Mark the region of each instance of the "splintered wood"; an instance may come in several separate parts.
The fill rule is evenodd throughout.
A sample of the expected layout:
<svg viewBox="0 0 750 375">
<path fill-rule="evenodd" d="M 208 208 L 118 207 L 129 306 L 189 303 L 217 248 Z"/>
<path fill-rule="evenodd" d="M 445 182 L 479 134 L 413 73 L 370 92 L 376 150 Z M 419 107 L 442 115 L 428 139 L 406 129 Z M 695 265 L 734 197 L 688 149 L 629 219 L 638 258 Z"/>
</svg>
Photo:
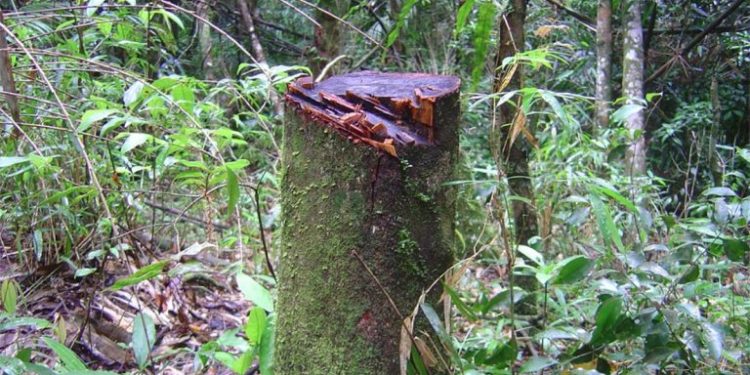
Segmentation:
<svg viewBox="0 0 750 375">
<path fill-rule="evenodd" d="M 397 158 L 397 148 L 419 145 L 431 145 L 435 143 L 435 104 L 439 98 L 458 92 L 460 82 L 456 77 L 422 74 L 359 72 L 345 75 L 332 77 L 320 83 L 314 83 L 311 77 L 302 77 L 289 84 L 286 99 L 287 103 L 298 110 L 303 116 L 333 129 L 353 142 L 366 144 Z"/>
</svg>

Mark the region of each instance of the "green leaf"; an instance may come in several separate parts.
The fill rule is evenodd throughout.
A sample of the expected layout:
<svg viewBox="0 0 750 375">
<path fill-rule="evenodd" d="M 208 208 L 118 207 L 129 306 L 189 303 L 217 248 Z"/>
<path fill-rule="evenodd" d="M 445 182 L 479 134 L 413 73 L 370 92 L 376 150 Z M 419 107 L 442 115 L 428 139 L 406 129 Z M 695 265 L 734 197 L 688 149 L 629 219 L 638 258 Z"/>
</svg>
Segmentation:
<svg viewBox="0 0 750 375">
<path fill-rule="evenodd" d="M 0 371 L 4 371 L 3 374 L 16 375 L 26 374 L 25 367 L 26 367 L 23 361 L 17 358 L 0 355 Z"/>
<path fill-rule="evenodd" d="M 615 225 L 608 207 L 604 205 L 604 204 L 596 194 L 590 194 L 589 197 L 596 219 L 604 241 L 606 244 L 615 245 L 619 251 L 624 251 L 624 246 L 620 235 Z"/>
<path fill-rule="evenodd" d="M 399 13 L 396 23 L 388 35 L 386 42 L 385 47 L 388 48 L 396 41 L 405 22 L 409 14 L 418 1 L 416 0 L 406 0 Z"/>
<path fill-rule="evenodd" d="M 594 191 L 603 195 L 605 195 L 613 199 L 620 204 L 632 212 L 637 214 L 638 210 L 634 203 L 629 199 L 625 197 L 616 191 L 612 188 L 604 185 L 605 184 L 601 184 L 597 186 L 590 185 L 590 188 Z"/>
<path fill-rule="evenodd" d="M 710 196 L 734 197 L 738 196 L 737 195 L 734 191 L 726 187 L 715 187 L 708 189 L 702 193 L 703 195 Z"/>
<path fill-rule="evenodd" d="M 443 283 L 444 291 L 451 297 L 451 301 L 461 314 L 470 321 L 476 321 L 477 317 L 470 307 L 464 303 L 458 294 L 451 288 L 447 285 Z"/>
<path fill-rule="evenodd" d="M 527 259 L 533 262 L 539 266 L 543 266 L 544 262 L 543 255 L 534 249 L 528 246 L 522 245 L 518 245 L 517 248 L 518 252 L 524 256 Z"/>
<path fill-rule="evenodd" d="M 164 268 L 168 262 L 166 259 L 141 268 L 129 276 L 124 278 L 118 279 L 109 289 L 113 291 L 116 291 L 128 286 L 134 285 L 146 280 L 152 279 L 162 273 Z"/>
<path fill-rule="evenodd" d="M 17 164 L 28 162 L 30 160 L 26 157 L 0 157 L 0 168 L 3 168 L 11 166 Z"/>
<path fill-rule="evenodd" d="M 129 107 L 134 103 L 135 103 L 143 89 L 145 85 L 142 81 L 136 81 L 124 92 L 123 99 L 124 104 Z"/>
<path fill-rule="evenodd" d="M 6 312 L 11 315 L 15 314 L 17 308 L 18 288 L 17 284 L 12 280 L 7 279 L 3 281 L 0 285 L 0 300 L 2 300 L 3 307 Z"/>
<path fill-rule="evenodd" d="M 698 265 L 694 264 L 692 264 L 685 272 L 680 278 L 678 281 L 679 284 L 683 284 L 697 280 L 700 274 L 700 269 Z"/>
<path fill-rule="evenodd" d="M 618 123 L 622 123 L 626 121 L 629 117 L 638 112 L 643 110 L 644 106 L 637 104 L 625 104 L 614 112 L 610 116 L 611 121 Z"/>
<path fill-rule="evenodd" d="M 234 211 L 234 209 L 239 199 L 240 191 L 238 179 L 236 175 L 230 168 L 226 168 L 227 194 L 228 194 L 227 205 L 227 215 L 231 215 Z"/>
<path fill-rule="evenodd" d="M 750 249 L 750 247 L 747 242 L 737 239 L 724 239 L 723 242 L 724 251 L 728 258 L 733 261 L 741 261 L 744 256 Z"/>
<path fill-rule="evenodd" d="M 247 322 L 245 325 L 245 334 L 250 344 L 256 346 L 261 342 L 262 337 L 264 333 L 267 322 L 266 314 L 263 308 L 256 306 L 250 311 Z"/>
<path fill-rule="evenodd" d="M 252 364 L 254 356 L 254 349 L 250 349 L 245 351 L 242 355 L 232 361 L 230 368 L 235 374 L 242 375 L 246 373 Z"/>
<path fill-rule="evenodd" d="M 144 369 L 148 361 L 150 352 L 154 345 L 156 338 L 156 332 L 155 325 L 150 316 L 143 313 L 139 313 L 134 318 L 133 322 L 134 326 L 131 344 L 136 361 L 140 369 Z"/>
<path fill-rule="evenodd" d="M 47 320 L 38 318 L 26 317 L 4 317 L 0 323 L 0 331 L 8 330 L 16 328 L 22 326 L 30 326 L 35 328 L 33 329 L 42 329 L 49 328 L 51 325 Z"/>
<path fill-rule="evenodd" d="M 474 4 L 476 0 L 466 0 L 460 7 L 457 13 L 456 19 L 456 23 L 454 33 L 455 35 L 459 35 L 463 29 L 470 14 L 473 9 Z"/>
<path fill-rule="evenodd" d="M 554 284 L 568 284 L 583 279 L 587 275 L 594 265 L 593 261 L 583 256 L 582 255 L 570 257 L 562 261 L 556 266 L 557 270 L 557 275 L 552 282 Z"/>
<path fill-rule="evenodd" d="M 616 339 L 614 329 L 622 314 L 622 301 L 620 297 L 610 297 L 599 305 L 596 315 L 596 327 L 591 337 L 590 344 L 595 347 L 614 341 Z"/>
<path fill-rule="evenodd" d="M 43 340 L 48 347 L 57 354 L 63 366 L 67 372 L 87 371 L 87 368 L 81 359 L 71 350 L 64 345 L 49 337 L 43 337 Z"/>
<path fill-rule="evenodd" d="M 491 33 L 494 26 L 496 11 L 496 7 L 493 1 L 483 1 L 478 10 L 477 22 L 473 37 L 474 51 L 474 55 L 472 67 L 472 87 L 476 87 L 482 75 L 484 69 L 491 38 Z"/>
<path fill-rule="evenodd" d="M 723 335 L 720 329 L 715 325 L 709 322 L 705 321 L 701 323 L 701 336 L 702 340 L 707 347 L 712 358 L 717 361 L 721 358 L 723 350 L 723 346 L 724 342 Z"/>
<path fill-rule="evenodd" d="M 535 356 L 530 358 L 520 367 L 519 372 L 523 373 L 534 372 L 540 371 L 544 369 L 557 364 L 558 363 L 556 360 L 546 357 L 539 356 Z"/>
<path fill-rule="evenodd" d="M 245 298 L 257 306 L 260 307 L 269 312 L 273 312 L 274 308 L 272 295 L 268 290 L 251 277 L 243 273 L 237 273 L 236 280 L 239 288 Z"/>
<path fill-rule="evenodd" d="M 80 123 L 77 129 L 78 132 L 84 132 L 88 130 L 93 124 L 106 118 L 120 111 L 116 109 L 95 109 L 93 110 L 88 110 L 82 115 Z"/>
<path fill-rule="evenodd" d="M 124 154 L 130 151 L 146 142 L 152 135 L 141 133 L 130 133 L 121 147 L 120 151 Z"/>
<path fill-rule="evenodd" d="M 266 375 L 273 375 L 275 335 L 275 325 L 273 320 L 269 320 L 265 326 L 260 343 L 258 358 L 259 366 L 261 374 Z"/>
</svg>

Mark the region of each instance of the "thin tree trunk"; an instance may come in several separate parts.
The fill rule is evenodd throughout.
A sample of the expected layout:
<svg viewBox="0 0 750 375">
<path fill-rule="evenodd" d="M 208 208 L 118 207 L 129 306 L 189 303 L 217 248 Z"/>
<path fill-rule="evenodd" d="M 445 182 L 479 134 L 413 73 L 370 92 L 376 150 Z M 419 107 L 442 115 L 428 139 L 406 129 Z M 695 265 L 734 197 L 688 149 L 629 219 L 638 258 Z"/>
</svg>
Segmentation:
<svg viewBox="0 0 750 375">
<path fill-rule="evenodd" d="M 256 1 L 250 0 L 238 0 L 241 15 L 246 28 L 251 40 L 251 45 L 254 57 L 260 62 L 266 63 L 266 57 L 255 28 L 255 24 L 253 18 L 257 9 L 257 5 Z M 248 5 L 247 1 L 251 1 L 251 5 Z"/>
<path fill-rule="evenodd" d="M 276 374 L 399 374 L 402 321 L 415 307 L 422 293 L 453 264 L 455 189 L 445 184 L 453 178 L 453 170 L 458 159 L 459 80 L 455 77 L 418 74 L 376 73 L 362 72 L 333 77 L 313 86 L 311 78 L 302 78 L 289 86 L 282 163 L 284 170 L 282 185 L 282 243 L 279 279 L 275 360 Z M 433 289 L 425 300 L 435 305 L 441 291 Z"/>
<path fill-rule="evenodd" d="M 628 172 L 634 175 L 644 174 L 646 170 L 646 149 L 645 138 L 643 134 L 645 127 L 645 109 L 643 55 L 643 31 L 641 19 L 641 11 L 640 0 L 630 0 L 626 6 L 625 20 L 626 27 L 623 44 L 623 79 L 622 86 L 626 104 L 637 105 L 643 107 L 626 117 L 625 124 L 633 136 L 633 140 L 626 152 L 626 162 Z"/>
<path fill-rule="evenodd" d="M 203 76 L 208 80 L 215 80 L 217 77 L 215 73 L 216 69 L 212 53 L 211 27 L 203 22 L 196 21 L 198 42 L 202 59 L 202 68 Z M 216 1 L 209 0 L 205 1 L 197 2 L 196 14 L 201 18 L 207 20 L 211 19 L 209 13 Z"/>
<path fill-rule="evenodd" d="M 612 12 L 611 0 L 599 0 L 597 15 L 597 25 L 596 29 L 597 41 L 596 47 L 597 59 L 596 88 L 596 121 L 599 128 L 607 128 L 611 109 L 610 105 L 612 92 L 611 81 L 612 30 L 611 26 Z"/>
<path fill-rule="evenodd" d="M 8 111 L 13 121 L 17 123 L 21 122 L 17 94 L 8 47 L 6 40 L 6 36 L 4 31 L 0 28 L 0 85 L 2 85 L 2 91 L 7 92 L 4 96 L 8 107 Z M 17 130 L 14 126 L 9 128 L 14 129 L 9 132 L 11 134 L 16 134 Z M 4 23 L 2 11 L 0 11 L 0 23 Z"/>
<path fill-rule="evenodd" d="M 245 26 L 250 36 L 253 53 L 255 59 L 260 65 L 264 65 L 265 70 L 268 66 L 266 56 L 255 27 L 254 18 L 258 16 L 257 0 L 238 0 L 241 15 Z M 269 97 L 274 107 L 275 112 L 280 115 L 283 115 L 283 105 L 279 96 L 273 87 L 269 87 Z"/>
<path fill-rule="evenodd" d="M 499 130 L 499 137 L 495 137 L 495 156 L 497 164 L 501 167 L 508 180 L 510 194 L 524 197 L 528 202 L 516 200 L 511 204 L 515 227 L 516 239 L 519 244 L 527 244 L 530 239 L 538 234 L 538 229 L 536 209 L 534 205 L 534 194 L 529 172 L 529 145 L 520 137 L 513 143 L 508 142 L 508 131 L 516 115 L 516 106 L 506 102 L 497 111 L 495 121 L 495 128 Z M 513 10 L 505 16 L 500 27 L 500 44 L 496 57 L 496 66 L 500 66 L 503 60 L 524 50 L 524 27 L 526 11 L 526 0 L 512 0 Z M 518 66 L 505 90 L 519 89 L 523 86 L 523 66 Z M 495 91 L 499 90 L 506 72 L 498 70 L 495 79 Z"/>
<path fill-rule="evenodd" d="M 315 53 L 311 54 L 308 63 L 314 75 L 317 77 L 328 63 L 339 56 L 342 43 L 343 32 L 342 27 L 338 20 L 318 10 L 316 12 L 316 20 L 321 26 L 321 28 L 316 28 L 314 41 L 315 45 Z M 342 0 L 320 0 L 319 7 L 337 16 L 343 16 L 348 9 L 348 5 L 346 1 Z M 336 69 L 332 69 L 331 72 L 336 72 Z"/>
<path fill-rule="evenodd" d="M 498 175 L 507 177 L 509 194 L 524 198 L 512 200 L 509 207 L 513 218 L 515 242 L 522 245 L 527 245 L 532 237 L 537 236 L 539 232 L 534 192 L 529 170 L 529 144 L 521 136 L 513 142 L 509 141 L 511 126 L 526 126 L 525 114 L 517 112 L 521 106 L 505 103 L 496 110 L 493 117 L 493 127 L 490 146 L 498 169 Z M 504 59 L 524 50 L 524 29 L 526 10 L 526 0 L 512 0 L 512 10 L 501 21 L 499 36 L 499 47 L 495 58 L 496 66 L 500 67 Z M 507 80 L 507 74 L 513 74 L 504 90 L 513 90 L 523 87 L 523 67 L 520 65 L 514 68 L 508 67 L 503 70 L 498 69 L 494 81 L 494 92 L 500 91 Z M 516 285 L 530 292 L 536 290 L 539 286 L 534 277 L 518 277 Z M 533 302 L 528 301 L 520 306 L 518 310 L 521 314 L 532 315 L 536 310 Z"/>
</svg>

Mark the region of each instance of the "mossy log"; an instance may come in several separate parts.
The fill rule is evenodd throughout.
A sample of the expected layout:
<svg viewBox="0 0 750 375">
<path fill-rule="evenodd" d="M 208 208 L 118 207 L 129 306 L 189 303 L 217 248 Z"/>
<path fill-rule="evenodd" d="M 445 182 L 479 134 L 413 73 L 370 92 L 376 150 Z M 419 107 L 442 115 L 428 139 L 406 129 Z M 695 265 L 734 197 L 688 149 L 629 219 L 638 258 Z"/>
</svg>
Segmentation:
<svg viewBox="0 0 750 375">
<path fill-rule="evenodd" d="M 316 84 L 302 77 L 288 86 L 283 155 L 281 252 L 275 359 L 276 373 L 284 374 L 399 374 L 399 346 L 402 324 L 399 315 L 408 316 L 415 307 L 421 294 L 454 263 L 455 188 L 450 186 L 458 156 L 459 94 L 460 80 L 454 77 L 437 75 L 362 72 L 333 77 Z M 437 287 L 428 294 L 428 301 L 436 304 L 440 291 Z M 392 307 L 385 292 L 392 298 L 399 312 Z"/>
</svg>

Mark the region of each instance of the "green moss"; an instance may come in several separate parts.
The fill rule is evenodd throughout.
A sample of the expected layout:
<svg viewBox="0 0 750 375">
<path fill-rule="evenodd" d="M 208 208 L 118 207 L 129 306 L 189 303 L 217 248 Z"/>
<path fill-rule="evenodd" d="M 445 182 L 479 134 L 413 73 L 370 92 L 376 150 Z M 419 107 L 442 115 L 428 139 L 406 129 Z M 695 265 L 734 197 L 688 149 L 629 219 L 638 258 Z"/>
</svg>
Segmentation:
<svg viewBox="0 0 750 375">
<path fill-rule="evenodd" d="M 402 228 L 398 233 L 398 241 L 396 249 L 396 253 L 399 257 L 399 265 L 407 271 L 421 278 L 426 277 L 426 268 L 424 260 L 420 254 L 419 244 L 413 240 L 408 230 Z"/>
</svg>

